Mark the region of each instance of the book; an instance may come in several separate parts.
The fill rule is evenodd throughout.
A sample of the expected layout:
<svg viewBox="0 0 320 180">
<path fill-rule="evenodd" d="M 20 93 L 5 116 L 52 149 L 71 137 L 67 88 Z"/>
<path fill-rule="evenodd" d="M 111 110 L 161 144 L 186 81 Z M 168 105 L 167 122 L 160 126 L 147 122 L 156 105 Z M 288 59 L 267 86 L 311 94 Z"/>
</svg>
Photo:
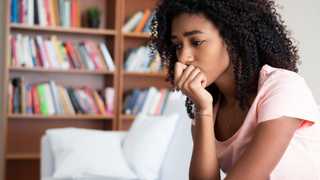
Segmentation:
<svg viewBox="0 0 320 180">
<path fill-rule="evenodd" d="M 60 105 L 61 105 L 60 99 L 59 96 L 57 87 L 54 81 L 50 80 L 49 83 L 50 92 L 52 95 L 53 103 L 55 111 L 56 109 L 56 114 L 64 114 L 63 111 L 63 110 Z"/>
<path fill-rule="evenodd" d="M 46 89 L 44 84 L 40 84 L 37 86 L 37 90 L 39 97 L 40 113 L 43 115 L 49 115 L 49 106 L 47 101 L 46 100 L 46 92 L 45 94 Z"/>
<path fill-rule="evenodd" d="M 13 86 L 11 81 L 8 85 L 8 112 L 9 114 L 13 113 Z"/>
<path fill-rule="evenodd" d="M 80 27 L 80 19 L 79 4 L 78 0 L 71 0 L 71 26 L 76 27 Z"/>
<path fill-rule="evenodd" d="M 11 0 L 11 2 L 10 6 L 11 10 L 10 13 L 11 11 L 10 18 L 12 23 L 18 23 L 19 21 L 19 10 L 18 12 L 19 4 L 19 0 Z"/>
<path fill-rule="evenodd" d="M 153 11 L 149 17 L 142 31 L 145 32 L 150 33 L 151 31 L 151 26 L 152 20 L 155 14 L 155 11 Z"/>
<path fill-rule="evenodd" d="M 65 115 L 75 115 L 75 111 L 73 106 L 72 105 L 70 98 L 65 88 L 61 86 L 57 86 L 59 92 L 60 98 L 60 102 L 62 102 L 63 110 Z"/>
<path fill-rule="evenodd" d="M 42 64 L 44 68 L 50 68 L 51 65 L 50 64 L 48 60 L 48 54 L 47 54 L 45 46 L 43 41 L 42 36 L 37 35 L 36 38 L 36 45 L 39 50 L 40 57 Z"/>
<path fill-rule="evenodd" d="M 32 85 L 31 89 L 32 99 L 33 113 L 35 114 L 39 114 L 41 113 L 40 106 L 40 102 L 39 95 L 37 89 L 37 85 Z"/>
<path fill-rule="evenodd" d="M 98 58 L 99 58 L 98 56 L 94 51 L 88 41 L 84 42 L 82 44 L 87 53 L 94 65 L 96 70 L 102 70 L 103 68 Z"/>
<path fill-rule="evenodd" d="M 21 79 L 19 78 L 14 78 L 12 79 L 13 95 L 13 113 L 20 113 L 22 111 L 21 100 Z"/>
<path fill-rule="evenodd" d="M 25 89 L 25 96 L 26 108 L 25 112 L 28 114 L 33 114 L 32 98 L 32 90 L 31 92 L 32 85 L 28 84 L 26 84 L 25 87 L 26 91 Z"/>
<path fill-rule="evenodd" d="M 73 89 L 71 88 L 67 88 L 67 92 L 70 98 L 72 104 L 77 115 L 78 114 L 84 114 L 85 112 L 80 105 L 75 95 L 75 93 Z"/>
<path fill-rule="evenodd" d="M 27 0 L 27 6 L 26 4 L 27 10 L 27 24 L 30 25 L 34 25 L 34 0 Z"/>
<path fill-rule="evenodd" d="M 64 0 L 64 11 L 63 15 L 64 21 L 65 22 L 63 26 L 66 27 L 71 27 L 71 0 Z"/>
<path fill-rule="evenodd" d="M 144 13 L 141 11 L 136 12 L 133 16 L 132 14 L 132 16 L 123 27 L 122 30 L 124 32 L 132 32 L 133 30 L 138 24 L 143 17 Z"/>
<path fill-rule="evenodd" d="M 149 9 L 145 9 L 144 12 L 144 14 L 139 23 L 134 30 L 134 32 L 142 32 L 143 29 L 149 18 L 151 14 L 151 10 Z"/>
<path fill-rule="evenodd" d="M 106 114 L 105 105 L 103 101 L 97 92 L 98 91 L 93 91 L 93 94 L 95 101 L 97 105 L 98 111 L 99 109 L 99 114 L 105 115 Z"/>
<path fill-rule="evenodd" d="M 81 69 L 82 67 L 81 61 L 77 55 L 73 46 L 71 42 L 68 41 L 64 43 L 64 46 L 66 50 L 68 56 L 73 68 L 77 69 Z"/>
<path fill-rule="evenodd" d="M 106 112 L 109 114 L 113 114 L 114 112 L 114 99 L 115 93 L 114 88 L 110 87 L 106 87 L 108 88 L 105 88 L 105 94 L 106 108 Z"/>
<path fill-rule="evenodd" d="M 112 58 L 109 51 L 107 47 L 104 43 L 99 43 L 99 46 L 104 58 L 106 64 L 107 64 L 109 71 L 115 71 L 115 66 L 113 62 Z"/>
</svg>

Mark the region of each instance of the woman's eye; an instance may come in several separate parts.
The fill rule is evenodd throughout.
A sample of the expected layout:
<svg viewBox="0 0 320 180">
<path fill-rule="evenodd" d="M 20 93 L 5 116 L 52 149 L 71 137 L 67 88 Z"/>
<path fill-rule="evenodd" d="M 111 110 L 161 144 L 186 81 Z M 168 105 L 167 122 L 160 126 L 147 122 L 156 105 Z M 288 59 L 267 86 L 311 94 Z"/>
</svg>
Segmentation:
<svg viewBox="0 0 320 180">
<path fill-rule="evenodd" d="M 192 45 L 197 46 L 201 45 L 204 41 L 192 41 Z"/>
<path fill-rule="evenodd" d="M 173 44 L 173 48 L 176 50 L 180 50 L 182 47 L 182 45 L 180 44 Z"/>
</svg>

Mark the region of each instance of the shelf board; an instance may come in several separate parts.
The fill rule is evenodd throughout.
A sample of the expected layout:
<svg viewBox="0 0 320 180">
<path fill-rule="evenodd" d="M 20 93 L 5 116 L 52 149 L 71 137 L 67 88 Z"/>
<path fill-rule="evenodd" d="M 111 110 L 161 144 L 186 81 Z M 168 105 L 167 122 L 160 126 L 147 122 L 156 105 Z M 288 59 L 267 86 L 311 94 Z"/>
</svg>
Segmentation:
<svg viewBox="0 0 320 180">
<path fill-rule="evenodd" d="M 162 78 L 166 77 L 166 74 L 165 73 L 151 72 L 124 72 L 124 75 L 127 76 L 135 76 L 150 77 L 157 77 Z"/>
<path fill-rule="evenodd" d="M 33 26 L 23 24 L 15 23 L 11 23 L 10 28 L 16 30 L 21 30 L 38 31 L 47 32 L 66 33 L 87 34 L 94 35 L 115 35 L 117 31 L 113 30 L 103 29 L 85 28 L 72 27 L 68 28 L 57 26 L 49 26 L 31 25 Z"/>
<path fill-rule="evenodd" d="M 40 154 L 20 153 L 22 154 L 7 154 L 6 157 L 7 160 L 39 160 L 40 158 Z"/>
<path fill-rule="evenodd" d="M 124 33 L 125 38 L 126 37 L 135 38 L 150 38 L 151 34 L 152 33 L 144 33 L 146 32 L 140 33 L 130 32 L 128 33 Z"/>
<path fill-rule="evenodd" d="M 112 75 L 115 73 L 108 71 L 94 71 L 90 70 L 74 69 L 66 70 L 58 69 L 54 69 L 36 68 L 18 67 L 10 67 L 10 71 L 13 72 L 29 72 L 52 73 L 56 73 L 73 74 L 81 74 L 94 75 L 98 75 L 102 74 L 105 75 L 107 74 Z"/>
<path fill-rule="evenodd" d="M 130 115 L 122 114 L 121 117 L 121 119 L 132 120 L 134 120 L 136 116 L 134 115 Z"/>
<path fill-rule="evenodd" d="M 114 116 L 112 115 L 73 115 L 75 116 L 69 115 L 52 115 L 48 116 L 40 115 L 19 114 L 10 114 L 9 116 L 8 114 L 8 119 L 18 119 L 16 120 L 33 119 L 35 120 L 40 119 L 57 120 L 110 120 L 114 118 Z"/>
</svg>

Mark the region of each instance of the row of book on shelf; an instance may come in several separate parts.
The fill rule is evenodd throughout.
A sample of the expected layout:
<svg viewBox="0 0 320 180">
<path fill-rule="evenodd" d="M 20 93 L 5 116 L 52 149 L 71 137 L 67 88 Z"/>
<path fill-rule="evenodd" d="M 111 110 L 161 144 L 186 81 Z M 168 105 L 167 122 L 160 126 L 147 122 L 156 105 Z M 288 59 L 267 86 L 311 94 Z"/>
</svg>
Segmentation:
<svg viewBox="0 0 320 180">
<path fill-rule="evenodd" d="M 16 67 L 38 67 L 54 69 L 62 69 L 66 70 L 71 69 L 102 70 L 115 71 L 115 66 L 110 53 L 108 49 L 106 44 L 102 42 L 96 42 L 89 40 L 78 42 L 73 42 L 69 40 L 63 41 L 59 40 L 56 36 L 52 36 L 49 38 L 43 38 L 42 36 L 38 35 L 34 37 L 18 33 L 10 36 L 11 52 L 11 66 Z"/>
<path fill-rule="evenodd" d="M 75 27 L 80 27 L 80 13 L 79 4 L 78 0 L 11 0 L 11 15 L 10 13 L 11 22 L 16 23 L 21 23 L 31 25 L 52 26 Z"/>
<path fill-rule="evenodd" d="M 123 108 L 122 110 L 124 114 L 131 115 L 143 114 L 156 115 L 163 115 L 169 101 L 170 97 L 175 95 L 173 91 L 172 93 L 169 89 L 165 88 L 157 88 L 152 86 L 152 87 L 145 89 L 134 89 L 130 91 L 126 92 L 124 102 Z"/>
<path fill-rule="evenodd" d="M 9 102 L 8 107 L 9 114 L 27 114 L 34 115 L 32 114 L 43 115 L 74 115 L 79 114 L 108 115 L 112 115 L 114 111 L 113 103 L 114 99 L 114 89 L 111 87 L 107 87 L 101 91 L 92 89 L 86 86 L 82 87 L 64 87 L 55 83 L 54 81 L 43 82 L 39 83 L 26 83 L 23 77 L 15 77 L 17 78 L 12 78 L 9 84 Z"/>
<path fill-rule="evenodd" d="M 145 46 L 140 46 L 142 47 L 128 49 L 126 53 L 126 59 L 124 65 L 124 69 L 128 72 L 161 72 L 164 70 L 160 60 L 160 56 L 158 52 L 152 52 L 149 46 L 147 45 Z"/>
<path fill-rule="evenodd" d="M 133 32 L 137 33 L 142 32 L 150 32 L 151 30 L 151 23 L 152 19 L 154 16 L 154 11 L 153 11 L 150 9 L 146 9 L 135 12 L 134 14 L 127 18 L 127 20 L 123 27 L 122 26 L 122 31 L 126 33 L 127 32 Z"/>
<path fill-rule="evenodd" d="M 79 4 L 78 0 L 11 0 L 11 11 L 10 18 L 12 23 L 19 23 L 31 25 L 50 26 L 77 27 L 80 27 L 81 16 L 80 11 Z M 145 9 L 136 12 L 131 16 L 127 20 L 123 27 L 123 32 L 150 32 L 150 27 L 154 12 L 150 9 Z"/>
</svg>

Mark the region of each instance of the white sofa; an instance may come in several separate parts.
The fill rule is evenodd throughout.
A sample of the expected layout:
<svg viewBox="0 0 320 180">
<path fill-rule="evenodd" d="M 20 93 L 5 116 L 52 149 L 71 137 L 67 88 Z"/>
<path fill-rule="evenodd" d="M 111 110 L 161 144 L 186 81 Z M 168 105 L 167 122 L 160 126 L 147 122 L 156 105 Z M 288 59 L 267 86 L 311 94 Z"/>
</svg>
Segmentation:
<svg viewBox="0 0 320 180">
<path fill-rule="evenodd" d="M 168 102 L 168 107 L 165 111 L 165 114 L 169 114 L 179 112 L 180 117 L 178 122 L 176 125 L 176 129 L 174 133 L 162 163 L 160 172 L 158 180 L 187 180 L 189 172 L 189 164 L 191 159 L 192 149 L 192 140 L 190 128 L 191 126 L 191 121 L 188 117 L 184 106 L 185 96 L 181 95 L 180 97 Z M 48 140 L 48 137 L 44 136 L 43 135 L 41 145 L 41 180 L 57 180 L 49 177 L 53 176 L 54 169 L 54 164 L 53 157 Z M 85 180 L 121 180 L 119 179 L 105 179 L 90 178 Z"/>
<path fill-rule="evenodd" d="M 190 129 L 191 121 L 188 117 L 185 111 L 184 106 L 184 96 L 181 96 L 178 101 L 174 100 L 175 101 L 168 102 L 168 107 L 165 112 L 165 114 L 169 114 L 175 112 L 179 112 L 180 116 L 175 132 L 171 141 L 165 157 L 162 164 L 160 176 L 159 180 L 184 180 L 188 179 L 189 165 L 191 157 L 192 149 L 192 141 Z M 41 145 L 41 176 L 42 180 L 53 180 L 52 177 L 54 170 L 54 164 L 53 157 L 48 140 L 48 137 L 44 136 L 43 135 Z M 95 180 L 95 178 L 89 180 Z"/>
</svg>

